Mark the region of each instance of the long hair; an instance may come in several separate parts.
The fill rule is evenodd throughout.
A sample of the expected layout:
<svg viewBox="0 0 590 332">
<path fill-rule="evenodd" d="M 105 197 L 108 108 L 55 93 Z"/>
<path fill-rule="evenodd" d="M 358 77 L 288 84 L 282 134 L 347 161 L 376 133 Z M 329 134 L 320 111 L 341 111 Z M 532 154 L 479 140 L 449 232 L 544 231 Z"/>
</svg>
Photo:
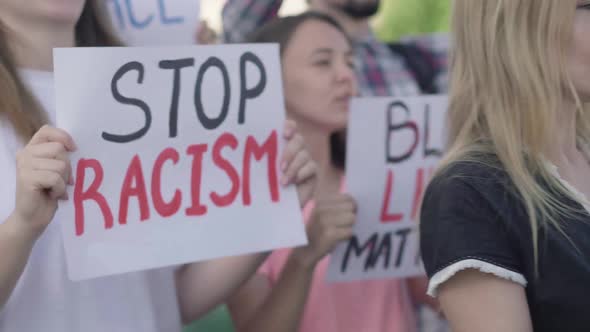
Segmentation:
<svg viewBox="0 0 590 332">
<path fill-rule="evenodd" d="M 20 77 L 14 56 L 9 48 L 6 28 L 0 23 L 0 115 L 6 118 L 13 126 L 20 139 L 27 141 L 42 126 L 47 123 L 46 114 Z M 106 13 L 101 0 L 88 0 L 76 25 L 75 35 L 77 46 L 116 46 L 121 45 L 111 32 L 106 17 Z"/>
<path fill-rule="evenodd" d="M 450 107 L 448 117 L 448 152 L 437 173 L 457 161 L 472 161 L 497 166 L 482 156 L 494 155 L 509 176 L 528 214 L 532 234 L 535 257 L 538 261 L 538 233 L 540 228 L 549 224 L 556 227 L 565 236 L 559 216 L 571 215 L 575 212 L 560 201 L 559 196 L 575 199 L 574 195 L 555 178 L 547 167 L 543 155 L 556 131 L 555 122 L 566 103 L 572 100 L 576 103 L 578 144 L 586 146 L 590 139 L 589 113 L 585 112 L 566 69 L 566 53 L 572 40 L 573 22 L 577 0 L 454 0 L 452 38 L 455 44 L 451 64 Z"/>
</svg>

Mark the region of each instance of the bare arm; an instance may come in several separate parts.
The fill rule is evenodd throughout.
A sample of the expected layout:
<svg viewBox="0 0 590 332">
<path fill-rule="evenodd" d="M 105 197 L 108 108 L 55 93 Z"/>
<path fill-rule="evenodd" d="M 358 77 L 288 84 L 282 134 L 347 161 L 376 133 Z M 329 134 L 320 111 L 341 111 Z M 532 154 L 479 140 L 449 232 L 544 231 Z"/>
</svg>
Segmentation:
<svg viewBox="0 0 590 332">
<path fill-rule="evenodd" d="M 189 322 L 200 317 L 224 301 L 255 273 L 260 264 L 265 260 L 268 254 L 255 254 L 246 256 L 226 258 L 190 264 L 180 269 L 177 274 L 177 288 L 181 313 L 184 321 Z M 296 132 L 296 124 L 291 121 L 286 121 L 284 133 L 284 138 L 287 142 L 282 159 L 281 164 L 285 165 L 282 176 L 285 186 L 295 184 L 301 206 L 308 202 L 315 188 L 316 178 L 316 167 L 305 147 L 302 136 Z"/>
<path fill-rule="evenodd" d="M 294 332 L 298 331 L 310 290 L 316 265 L 339 243 L 350 238 L 352 234 L 352 229 L 356 216 L 356 208 L 354 200 L 350 196 L 338 194 L 318 201 L 310 221 L 307 226 L 307 233 L 309 240 L 308 246 L 297 248 L 291 254 L 281 273 L 279 280 L 271 289 L 268 282 L 264 283 L 261 276 L 247 284 L 230 302 L 230 309 L 235 322 L 241 332 L 272 332 L 277 331 Z"/>
<path fill-rule="evenodd" d="M 460 272 L 442 285 L 439 292 L 439 298 L 443 310 L 454 332 L 470 332 L 474 331 L 483 332 L 532 332 L 533 330 L 527 301 L 523 287 L 516 283 L 474 270 L 467 270 Z"/>
<path fill-rule="evenodd" d="M 0 261 L 0 308 L 3 308 L 11 294 L 25 267 L 36 239 L 36 235 L 24 228 L 20 226 L 21 222 L 17 220 L 15 216 L 10 216 L 4 223 L 0 225 L 0 250 L 3 254 L 3 258 Z"/>
<path fill-rule="evenodd" d="M 314 266 L 307 263 L 297 257 L 297 253 L 293 252 L 285 266 L 276 284 L 272 289 L 268 280 L 262 275 L 258 274 L 247 283 L 229 302 L 229 307 L 238 332 L 272 332 L 276 331 L 297 332 L 305 308 L 313 277 Z"/>
<path fill-rule="evenodd" d="M 61 130 L 45 126 L 38 131 L 24 149 L 17 154 L 17 180 L 15 200 L 15 209 L 11 215 L 0 227 L 0 251 L 3 256 L 0 260 L 0 308 L 4 307 L 25 268 L 35 242 L 53 218 L 57 207 L 57 200 L 62 199 L 67 199 L 66 186 L 71 183 L 70 178 L 71 168 L 68 158 L 68 151 L 73 151 L 75 146 L 70 136 Z"/>
<path fill-rule="evenodd" d="M 185 323 L 191 322 L 199 318 L 224 301 L 255 273 L 256 270 L 268 254 L 255 254 L 255 255 L 232 257 L 190 264 L 183 267 L 177 272 L 177 289 L 182 318 Z"/>
</svg>

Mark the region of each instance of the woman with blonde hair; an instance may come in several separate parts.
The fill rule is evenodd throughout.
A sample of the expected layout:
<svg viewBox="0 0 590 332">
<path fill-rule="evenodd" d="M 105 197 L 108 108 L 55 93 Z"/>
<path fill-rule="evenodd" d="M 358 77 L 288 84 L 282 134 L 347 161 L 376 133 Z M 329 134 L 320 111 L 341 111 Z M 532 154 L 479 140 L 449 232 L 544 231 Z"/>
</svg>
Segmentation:
<svg viewBox="0 0 590 332">
<path fill-rule="evenodd" d="M 66 132 L 49 126 L 55 119 L 52 49 L 56 47 L 95 46 L 112 46 L 117 44 L 102 19 L 100 0 L 0 0 L 0 253 L 0 331 L 93 332 L 166 332 L 181 331 L 183 323 L 195 319 L 225 299 L 253 273 L 266 256 L 262 254 L 216 260 L 77 282 L 70 281 L 66 276 L 65 257 L 59 223 L 68 221 L 54 219 L 59 199 L 67 199 L 66 186 L 72 183 L 68 153 L 75 149 L 75 143 Z M 311 195 L 315 181 L 315 167 L 303 145 L 303 141 L 291 121 L 285 128 L 286 149 L 283 157 L 284 183 L 296 185 L 303 205 Z"/>
<path fill-rule="evenodd" d="M 424 197 L 421 219 L 421 240 L 423 260 L 430 278 L 429 293 L 439 298 L 443 310 L 455 332 L 472 331 L 587 331 L 590 324 L 589 305 L 590 281 L 590 167 L 589 163 L 590 115 L 584 108 L 590 97 L 590 0 L 454 0 L 453 37 L 455 45 L 452 63 L 449 121 L 449 142 L 447 155 Z"/>
</svg>

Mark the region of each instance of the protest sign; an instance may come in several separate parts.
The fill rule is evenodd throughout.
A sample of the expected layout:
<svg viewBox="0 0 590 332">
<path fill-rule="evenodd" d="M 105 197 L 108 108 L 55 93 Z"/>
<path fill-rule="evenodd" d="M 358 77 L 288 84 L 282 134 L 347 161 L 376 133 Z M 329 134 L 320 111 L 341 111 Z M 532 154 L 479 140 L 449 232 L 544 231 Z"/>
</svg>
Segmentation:
<svg viewBox="0 0 590 332">
<path fill-rule="evenodd" d="M 282 131 L 285 119 L 278 49 L 277 45 L 228 45 L 223 46 L 152 48 L 83 48 L 55 49 L 54 54 L 57 112 L 57 125 L 71 134 L 79 149 L 71 155 L 75 185 L 69 190 L 70 200 L 62 204 L 59 211 L 70 278 L 77 280 L 299 245 L 307 242 L 295 188 L 280 187 L 278 166 L 284 141 Z"/>
<path fill-rule="evenodd" d="M 196 34 L 199 20 L 200 0 L 105 0 L 111 19 L 112 25 L 119 36 L 126 45 L 135 46 L 181 45 L 196 44 Z"/>
<path fill-rule="evenodd" d="M 331 257 L 328 279 L 332 281 L 347 281 L 369 279 L 410 277 L 423 273 L 419 249 L 418 220 L 421 197 L 442 153 L 444 119 L 447 105 L 446 97 L 434 96 L 408 98 L 367 98 L 355 99 L 352 104 L 348 131 L 347 164 L 346 178 L 348 191 L 356 199 L 358 206 L 357 222 L 353 238 L 337 247 Z"/>
</svg>

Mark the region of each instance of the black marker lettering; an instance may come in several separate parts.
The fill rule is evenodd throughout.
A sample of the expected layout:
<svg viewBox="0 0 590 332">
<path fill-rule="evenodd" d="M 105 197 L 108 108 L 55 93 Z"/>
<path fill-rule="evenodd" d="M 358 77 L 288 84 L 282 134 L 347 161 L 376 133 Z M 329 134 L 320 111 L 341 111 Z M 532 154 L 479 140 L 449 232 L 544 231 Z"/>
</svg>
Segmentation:
<svg viewBox="0 0 590 332">
<path fill-rule="evenodd" d="M 240 59 L 240 85 L 241 91 L 240 96 L 239 111 L 238 124 L 245 124 L 245 108 L 247 99 L 253 99 L 260 96 L 266 86 L 266 81 L 267 81 L 265 68 L 261 60 L 254 54 L 250 52 L 245 52 Z M 246 66 L 249 61 L 258 68 L 260 72 L 260 79 L 254 87 L 249 89 L 247 87 Z"/>
<path fill-rule="evenodd" d="M 197 115 L 204 128 L 211 130 L 218 128 L 224 121 L 228 115 L 230 98 L 231 92 L 229 76 L 226 66 L 219 58 L 211 57 L 200 67 L 197 78 L 194 99 Z M 217 118 L 210 118 L 205 114 L 203 105 L 201 92 L 204 76 L 207 70 L 212 67 L 217 67 L 221 71 L 224 83 L 224 97 L 221 112 Z"/>
<path fill-rule="evenodd" d="M 169 137 L 173 138 L 177 136 L 178 116 L 179 97 L 180 93 L 181 75 L 181 71 L 183 68 L 190 67 L 194 66 L 195 61 L 191 58 L 185 58 L 187 59 L 169 60 L 164 60 L 159 62 L 159 67 L 163 69 L 171 69 L 174 71 L 172 95 L 172 99 L 170 108 L 169 123 Z"/>
<path fill-rule="evenodd" d="M 414 122 L 410 120 L 410 111 L 406 104 L 400 101 L 396 101 L 391 104 L 387 113 L 387 120 L 386 127 L 387 132 L 386 141 L 386 157 L 387 163 L 400 163 L 410 158 L 414 152 L 418 144 L 419 134 L 417 126 Z M 414 140 L 410 148 L 403 154 L 399 156 L 393 156 L 391 153 L 392 135 L 397 131 L 406 129 L 412 131 L 414 135 Z M 394 120 L 394 113 L 399 109 L 403 110 L 407 116 L 407 120 L 401 123 L 391 124 Z"/>
<path fill-rule="evenodd" d="M 145 102 L 139 99 L 126 97 L 119 92 L 117 83 L 124 75 L 131 71 L 138 71 L 138 76 L 137 83 L 142 84 L 144 79 L 145 69 L 141 63 L 137 62 L 129 62 L 121 67 L 115 74 L 111 82 L 111 89 L 114 99 L 123 104 L 136 106 L 143 111 L 145 118 L 145 123 L 143 127 L 136 132 L 126 135 L 118 135 L 105 132 L 102 133 L 103 140 L 104 139 L 111 142 L 120 143 L 127 143 L 139 139 L 145 135 L 150 128 L 152 119 L 149 107 Z"/>
<path fill-rule="evenodd" d="M 430 131 L 430 105 L 427 104 L 425 109 L 424 120 L 424 158 L 432 156 L 438 158 L 442 157 L 442 152 L 440 149 L 434 148 L 429 147 Z"/>
</svg>

